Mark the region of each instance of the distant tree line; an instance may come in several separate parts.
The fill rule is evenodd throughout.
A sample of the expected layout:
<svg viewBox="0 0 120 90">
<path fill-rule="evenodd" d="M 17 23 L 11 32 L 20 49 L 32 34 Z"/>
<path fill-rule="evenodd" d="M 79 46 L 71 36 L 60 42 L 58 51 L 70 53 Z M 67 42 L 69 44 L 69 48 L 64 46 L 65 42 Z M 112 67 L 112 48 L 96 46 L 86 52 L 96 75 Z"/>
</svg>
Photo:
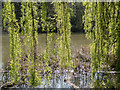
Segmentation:
<svg viewBox="0 0 120 90">
<path fill-rule="evenodd" d="M 82 4 L 82 2 L 78 3 L 74 3 L 74 5 L 70 7 L 74 8 L 73 9 L 73 14 L 70 19 L 71 25 L 72 25 L 71 30 L 73 32 L 82 32 L 83 34 L 84 30 L 84 24 L 82 22 L 82 16 L 83 18 L 85 8 Z M 20 17 L 22 16 L 21 11 L 22 6 L 21 8 L 21 2 L 11 2 L 14 4 L 15 8 L 16 19 L 17 19 L 19 23 L 20 21 Z M 49 8 L 48 12 L 48 16 L 52 16 L 54 19 L 54 13 L 55 15 L 54 8 L 53 3 L 52 5 L 49 1 L 47 4 L 47 5 Z M 41 30 L 43 29 L 39 26 L 41 26 L 41 21 L 39 18 L 38 27 L 37 25 L 38 29 L 38 33 L 43 33 L 46 32 Z M 36 3 L 36 5 L 38 8 L 39 10 L 41 8 L 42 4 L 40 3 Z M 36 11 L 38 12 L 38 17 L 41 18 L 41 11 L 40 10 Z M 4 27 L 6 28 L 2 28 L 4 29 L 3 32 L 6 31 L 4 32 L 8 32 L 8 26 Z M 2 8 L 4 8 L 4 1 L 2 4 Z M 20 33 L 22 29 L 22 28 L 21 26 L 20 29 Z M 57 30 L 56 30 L 53 32 L 57 32 Z M 51 22 L 53 22 L 52 20 Z"/>
</svg>

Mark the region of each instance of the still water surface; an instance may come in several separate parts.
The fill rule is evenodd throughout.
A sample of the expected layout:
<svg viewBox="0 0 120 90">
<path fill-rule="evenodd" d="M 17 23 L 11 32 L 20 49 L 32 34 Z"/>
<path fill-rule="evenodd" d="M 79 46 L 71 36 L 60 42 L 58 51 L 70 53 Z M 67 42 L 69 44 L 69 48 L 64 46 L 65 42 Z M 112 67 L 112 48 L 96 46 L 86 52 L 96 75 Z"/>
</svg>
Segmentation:
<svg viewBox="0 0 120 90">
<path fill-rule="evenodd" d="M 73 51 L 77 50 L 81 49 L 80 48 L 84 46 L 85 47 L 89 46 L 90 42 L 90 40 L 86 39 L 85 34 L 77 33 L 75 33 L 71 35 L 71 47 L 72 51 L 75 50 Z M 3 69 L 6 63 L 9 59 L 9 35 L 7 34 L 3 34 L 2 37 L 2 50 L 0 50 L 0 53 L 3 53 L 1 54 L 0 55 L 2 55 L 2 60 L 0 62 L 0 70 L 3 66 Z M 47 35 L 43 34 L 39 34 L 38 37 L 39 44 L 40 48 L 40 51 L 44 51 L 45 47 L 46 38 L 44 37 Z"/>
</svg>

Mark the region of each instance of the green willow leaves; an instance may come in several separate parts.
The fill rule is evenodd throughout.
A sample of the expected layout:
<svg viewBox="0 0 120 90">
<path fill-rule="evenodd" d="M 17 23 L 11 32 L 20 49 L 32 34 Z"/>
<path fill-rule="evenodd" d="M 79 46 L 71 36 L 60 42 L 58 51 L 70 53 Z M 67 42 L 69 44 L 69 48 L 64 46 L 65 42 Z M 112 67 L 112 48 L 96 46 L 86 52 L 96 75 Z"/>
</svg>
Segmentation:
<svg viewBox="0 0 120 90">
<path fill-rule="evenodd" d="M 72 10 L 68 3 L 60 2 L 62 3 L 45 3 L 47 2 L 40 3 L 40 9 L 37 8 L 37 3 L 33 2 L 21 2 L 21 15 L 20 20 L 19 22 L 16 18 L 14 3 L 13 3 L 9 1 L 4 3 L 3 14 L 3 27 L 4 29 L 7 25 L 8 26 L 10 45 L 10 55 L 11 63 L 10 61 L 11 72 L 10 70 L 11 81 L 16 83 L 21 81 L 28 84 L 30 88 L 31 87 L 35 87 L 41 84 L 42 80 L 41 76 L 43 73 L 48 75 L 47 79 L 48 77 L 49 81 L 52 76 L 51 73 L 52 73 L 56 66 L 55 64 L 59 62 L 59 64 L 60 68 L 64 69 L 70 67 L 72 67 L 73 64 L 71 60 L 71 52 L 70 45 L 71 41 L 70 37 L 71 33 L 71 26 L 70 22 L 71 12 Z M 44 52 L 43 54 L 42 52 L 42 62 L 40 58 L 40 54 L 41 55 L 38 50 L 39 46 L 38 45 L 38 23 L 41 23 L 40 24 L 40 28 L 42 28 L 42 31 L 46 32 L 46 48 Z M 50 15 L 50 6 L 48 5 L 53 5 L 53 13 L 54 14 Z M 39 9 L 40 10 L 40 16 L 38 13 Z M 57 33 L 55 33 L 56 28 L 57 29 Z M 41 66 L 43 62 L 44 66 Z M 39 22 L 37 21 L 40 20 L 41 21 Z M 40 19 L 39 19 L 39 15 L 40 17 Z"/>
<path fill-rule="evenodd" d="M 86 36 L 92 39 L 94 41 L 91 44 L 91 53 L 92 69 L 92 73 L 94 78 L 96 72 L 99 71 L 104 71 L 108 70 L 108 71 L 112 69 L 119 71 L 120 69 L 119 64 L 120 66 L 120 59 L 119 55 L 120 51 L 120 32 L 120 23 L 119 19 L 120 17 L 119 12 L 120 14 L 119 5 L 120 3 L 118 2 L 95 2 L 89 3 L 91 2 L 87 2 L 83 3 L 85 7 L 85 14 L 83 18 L 85 33 L 86 31 Z M 101 83 L 100 85 L 102 85 Z"/>
</svg>

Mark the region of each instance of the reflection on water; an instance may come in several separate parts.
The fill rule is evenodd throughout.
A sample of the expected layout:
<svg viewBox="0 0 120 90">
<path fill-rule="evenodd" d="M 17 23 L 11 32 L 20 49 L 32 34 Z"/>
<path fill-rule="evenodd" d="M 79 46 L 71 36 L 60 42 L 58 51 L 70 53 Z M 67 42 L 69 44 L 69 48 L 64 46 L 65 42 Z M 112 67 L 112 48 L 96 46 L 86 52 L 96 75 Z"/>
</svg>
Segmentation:
<svg viewBox="0 0 120 90">
<path fill-rule="evenodd" d="M 71 88 L 73 87 L 69 84 L 65 82 L 64 81 L 64 80 L 69 78 L 69 73 L 66 73 L 62 74 L 53 74 L 53 77 L 51 81 L 50 80 L 50 85 L 48 85 L 48 80 L 43 79 L 43 82 L 46 84 L 44 85 L 45 84 L 41 85 L 41 87 L 45 87 L 48 88 L 46 87 L 53 88 Z M 90 78 L 91 74 L 86 72 L 81 72 L 77 75 L 73 75 L 72 80 L 71 78 L 71 83 L 73 83 L 77 86 L 81 88 L 91 88 L 91 82 Z"/>
<path fill-rule="evenodd" d="M 91 88 L 91 73 L 89 72 L 83 72 L 85 71 L 78 73 L 78 75 L 74 76 L 71 82 L 75 84 L 75 85 L 80 87 L 81 88 Z"/>
<path fill-rule="evenodd" d="M 79 73 L 74 73 L 73 77 L 71 79 L 71 83 L 72 83 L 79 87 L 80 88 L 120 88 L 120 74 L 116 74 L 100 73 L 96 73 L 96 74 L 94 79 L 91 79 L 91 72 L 85 72 L 83 71 Z M 66 74 L 64 71 L 64 74 L 56 73 L 52 74 L 52 79 L 49 79 L 51 80 L 45 79 L 45 75 L 46 76 L 45 74 L 43 78 L 42 77 L 42 81 L 41 85 L 36 87 L 37 88 L 74 88 L 68 83 L 64 81 L 69 78 L 69 76 L 70 72 L 66 72 Z M 21 85 L 21 87 L 27 87 L 29 86 Z M 14 87 L 18 87 L 17 85 Z M 5 81 L 5 78 L 4 79 Z"/>
<path fill-rule="evenodd" d="M 92 86 L 92 87 L 97 88 L 120 88 L 120 73 L 95 73 L 95 76 L 93 80 L 91 81 L 93 81 Z"/>
<path fill-rule="evenodd" d="M 40 88 L 43 88 L 44 87 L 44 88 L 72 88 L 71 85 L 69 85 L 69 84 L 64 82 L 64 80 L 68 78 L 68 73 L 65 73 L 65 74 L 52 74 L 52 79 L 50 80 L 50 83 L 49 80 L 46 79 L 42 79 L 43 84 L 41 84 Z M 49 82 L 49 83 L 48 82 Z"/>
</svg>

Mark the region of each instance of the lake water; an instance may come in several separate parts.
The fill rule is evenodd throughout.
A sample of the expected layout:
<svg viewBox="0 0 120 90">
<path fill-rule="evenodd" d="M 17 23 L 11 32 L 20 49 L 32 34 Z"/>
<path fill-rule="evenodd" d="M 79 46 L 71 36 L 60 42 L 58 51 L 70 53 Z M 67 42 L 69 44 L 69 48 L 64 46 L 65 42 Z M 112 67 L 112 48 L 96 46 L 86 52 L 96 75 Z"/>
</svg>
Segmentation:
<svg viewBox="0 0 120 90">
<path fill-rule="evenodd" d="M 89 40 L 85 38 L 85 34 L 77 33 L 75 33 L 71 35 L 71 48 L 74 50 L 78 50 L 82 47 L 85 46 L 83 47 L 88 47 L 90 43 L 90 40 Z M 4 34 L 0 37 L 2 37 L 2 47 L 0 49 L 0 55 L 2 55 L 2 59 L 0 59 L 0 69 L 5 66 L 5 64 L 9 59 L 9 35 L 8 34 Z M 39 34 L 38 37 L 39 45 L 42 52 L 45 48 L 45 44 L 46 40 L 45 36 L 47 35 L 44 34 Z"/>
</svg>

